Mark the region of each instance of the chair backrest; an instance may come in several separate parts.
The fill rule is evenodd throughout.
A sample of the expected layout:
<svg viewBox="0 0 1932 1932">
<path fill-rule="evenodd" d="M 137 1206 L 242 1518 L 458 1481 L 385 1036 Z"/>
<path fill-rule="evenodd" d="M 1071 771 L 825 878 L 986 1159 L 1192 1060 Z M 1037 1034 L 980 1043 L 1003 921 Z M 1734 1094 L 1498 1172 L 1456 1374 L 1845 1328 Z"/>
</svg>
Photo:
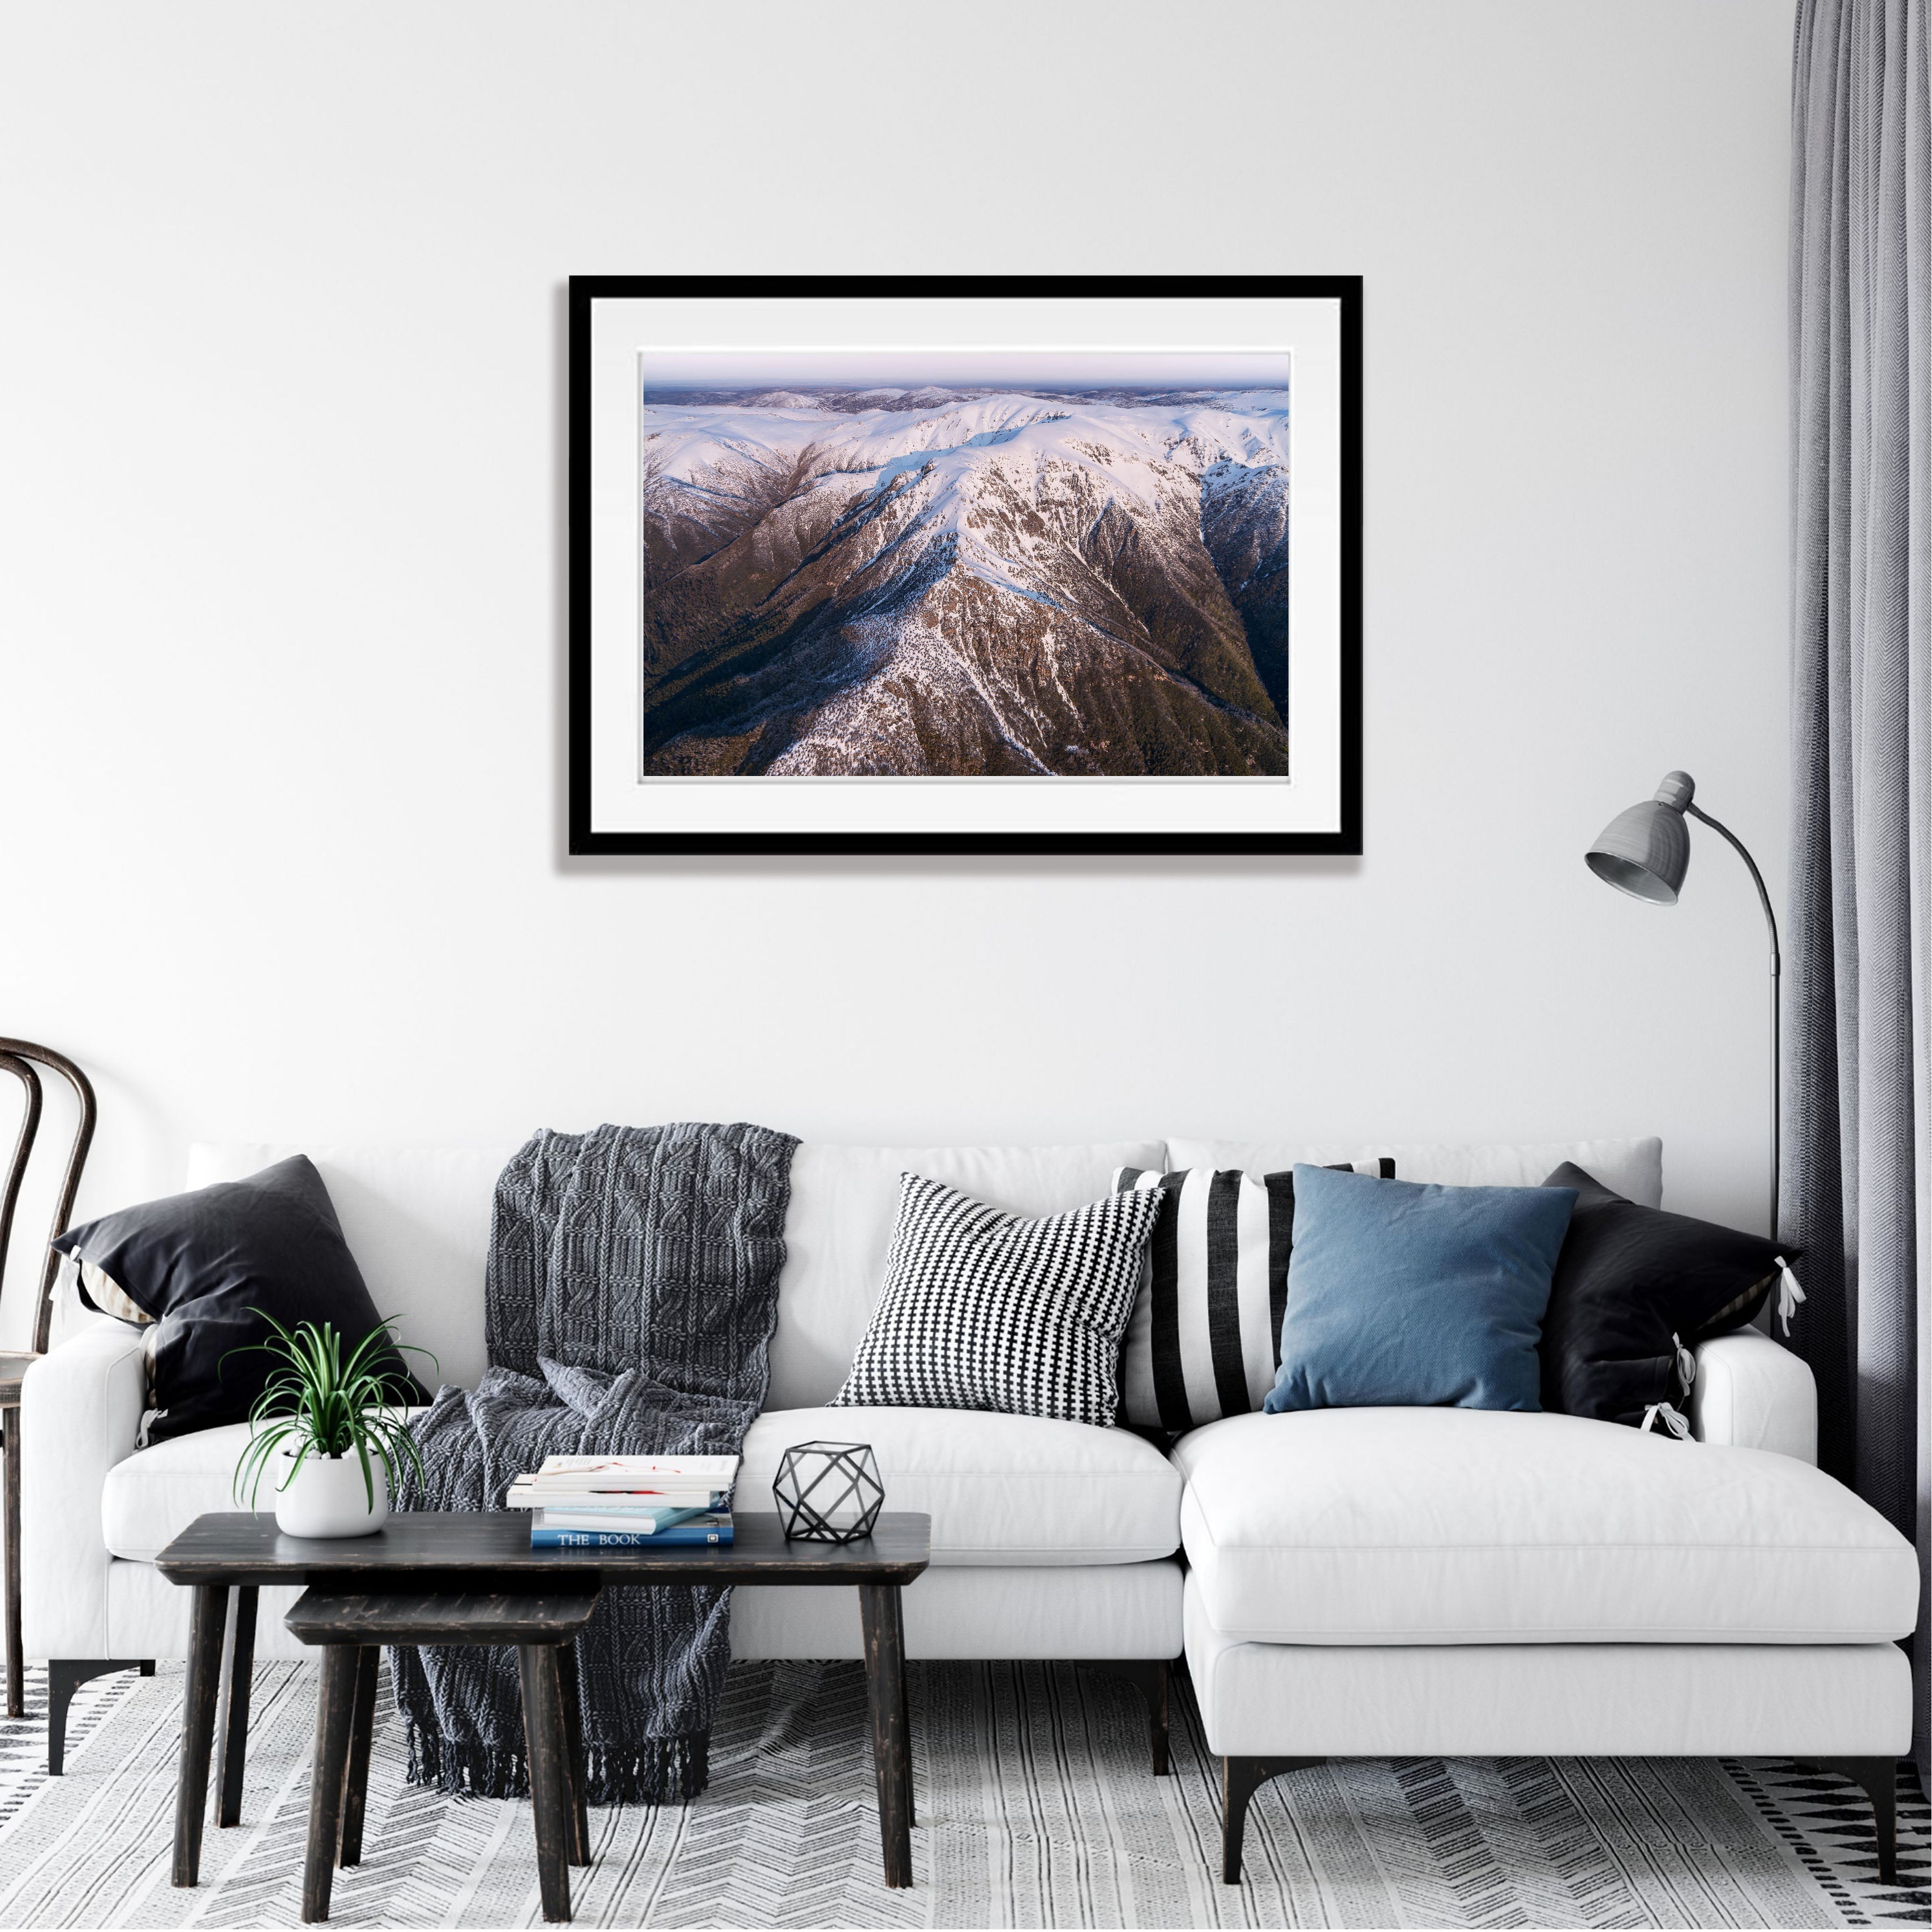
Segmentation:
<svg viewBox="0 0 1932 1932">
<path fill-rule="evenodd" d="M 0 1186 L 0 1283 L 4 1283 L 15 1210 L 37 1140 L 43 1113 L 43 1090 L 37 1066 L 62 1076 L 74 1091 L 77 1106 L 76 1120 L 64 1174 L 56 1198 L 48 1237 L 49 1243 L 65 1232 L 93 1135 L 98 1113 L 92 1084 L 76 1064 L 54 1049 L 19 1039 L 0 1036 L 0 1068 L 22 1082 L 26 1104 L 3 1188 Z M 50 1246 L 42 1268 L 32 1338 L 32 1352 L 44 1353 L 48 1347 L 54 1286 L 60 1258 Z"/>
</svg>

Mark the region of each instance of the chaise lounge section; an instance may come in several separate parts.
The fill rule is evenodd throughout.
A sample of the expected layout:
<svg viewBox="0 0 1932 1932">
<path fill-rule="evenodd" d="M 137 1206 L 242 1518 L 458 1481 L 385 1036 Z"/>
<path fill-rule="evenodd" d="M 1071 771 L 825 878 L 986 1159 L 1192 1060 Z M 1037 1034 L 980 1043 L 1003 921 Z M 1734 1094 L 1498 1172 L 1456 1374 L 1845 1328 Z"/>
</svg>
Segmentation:
<svg viewBox="0 0 1932 1932">
<path fill-rule="evenodd" d="M 1265 1778 L 1341 1756 L 1778 1756 L 1850 1769 L 1878 1807 L 1882 1876 L 1895 1870 L 1890 1815 L 1894 1762 L 1910 1745 L 1911 1671 L 1897 1640 L 1913 1628 L 1918 1592 L 1916 1552 L 1874 1510 L 1804 1461 L 1768 1449 L 1693 1442 L 1556 1414 L 1421 1408 L 1234 1417 L 1191 1433 L 1174 1454 L 1184 1478 L 1185 1650 L 1209 1745 L 1226 1760 L 1223 1879 L 1238 1880 L 1246 1800 Z M 1724 1340 L 1728 1355 L 1764 1354 L 1755 1382 L 1787 1398 L 1737 1418 L 1758 1435 L 1802 1439 L 1807 1432 L 1787 1353 L 1756 1333 Z"/>
</svg>

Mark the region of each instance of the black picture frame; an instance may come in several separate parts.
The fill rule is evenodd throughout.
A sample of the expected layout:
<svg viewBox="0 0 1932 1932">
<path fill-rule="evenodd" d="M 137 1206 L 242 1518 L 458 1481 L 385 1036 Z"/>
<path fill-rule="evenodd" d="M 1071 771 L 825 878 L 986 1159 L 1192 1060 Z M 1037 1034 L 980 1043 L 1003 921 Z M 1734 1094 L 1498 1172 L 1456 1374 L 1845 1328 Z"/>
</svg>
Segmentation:
<svg viewBox="0 0 1932 1932">
<path fill-rule="evenodd" d="M 1358 855 L 1362 852 L 1362 279 L 1358 276 L 826 277 L 582 275 L 568 278 L 568 842 L 572 856 L 679 854 L 1147 854 Z M 1334 301 L 1338 305 L 1340 364 L 1339 489 L 1338 788 L 1335 824 L 1325 830 L 1252 832 L 703 831 L 599 828 L 593 821 L 592 770 L 593 688 L 591 350 L 593 314 L 598 302 L 640 297 L 870 299 L 1274 298 Z"/>
</svg>

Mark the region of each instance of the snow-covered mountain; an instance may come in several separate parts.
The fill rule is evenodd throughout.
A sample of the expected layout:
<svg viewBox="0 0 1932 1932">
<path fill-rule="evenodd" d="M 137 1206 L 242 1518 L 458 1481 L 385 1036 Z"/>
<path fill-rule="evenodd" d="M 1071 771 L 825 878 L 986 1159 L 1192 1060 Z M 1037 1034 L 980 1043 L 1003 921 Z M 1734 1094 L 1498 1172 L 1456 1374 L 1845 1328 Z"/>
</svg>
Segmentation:
<svg viewBox="0 0 1932 1932">
<path fill-rule="evenodd" d="M 1063 393 L 809 388 L 645 400 L 642 426 L 645 770 L 658 773 L 1119 775 L 1283 773 L 1287 769 L 1288 398 L 1285 392 Z"/>
</svg>

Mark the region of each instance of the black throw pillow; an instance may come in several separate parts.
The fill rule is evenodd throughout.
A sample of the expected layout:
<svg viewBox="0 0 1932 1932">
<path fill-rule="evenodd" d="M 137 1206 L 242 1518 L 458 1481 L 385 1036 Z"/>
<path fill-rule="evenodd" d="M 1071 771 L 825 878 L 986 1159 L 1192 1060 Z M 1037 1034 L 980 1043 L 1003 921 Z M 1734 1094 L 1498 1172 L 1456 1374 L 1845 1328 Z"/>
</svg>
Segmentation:
<svg viewBox="0 0 1932 1932">
<path fill-rule="evenodd" d="M 1564 1162 L 1543 1184 L 1576 1189 L 1578 1196 L 1557 1264 L 1541 1338 L 1541 1399 L 1545 1410 L 1642 1427 L 1646 1411 L 1657 1404 L 1682 1408 L 1690 1391 L 1678 1352 L 1751 1321 L 1778 1281 L 1780 1258 L 1794 1261 L 1802 1251 L 1767 1239 L 1635 1204 L 1610 1190 L 1574 1163 Z"/>
<path fill-rule="evenodd" d="M 112 1213 L 61 1236 L 53 1245 L 92 1264 L 135 1305 L 154 1319 L 150 1442 L 244 1420 L 276 1366 L 265 1353 L 230 1354 L 272 1336 L 261 1310 L 290 1329 L 302 1321 L 334 1324 L 347 1352 L 380 1325 L 380 1318 L 319 1173 L 307 1157 L 297 1154 L 242 1181 L 217 1184 Z M 429 1400 L 397 1352 L 390 1348 L 380 1366 L 390 1373 L 398 1400 Z"/>
</svg>

